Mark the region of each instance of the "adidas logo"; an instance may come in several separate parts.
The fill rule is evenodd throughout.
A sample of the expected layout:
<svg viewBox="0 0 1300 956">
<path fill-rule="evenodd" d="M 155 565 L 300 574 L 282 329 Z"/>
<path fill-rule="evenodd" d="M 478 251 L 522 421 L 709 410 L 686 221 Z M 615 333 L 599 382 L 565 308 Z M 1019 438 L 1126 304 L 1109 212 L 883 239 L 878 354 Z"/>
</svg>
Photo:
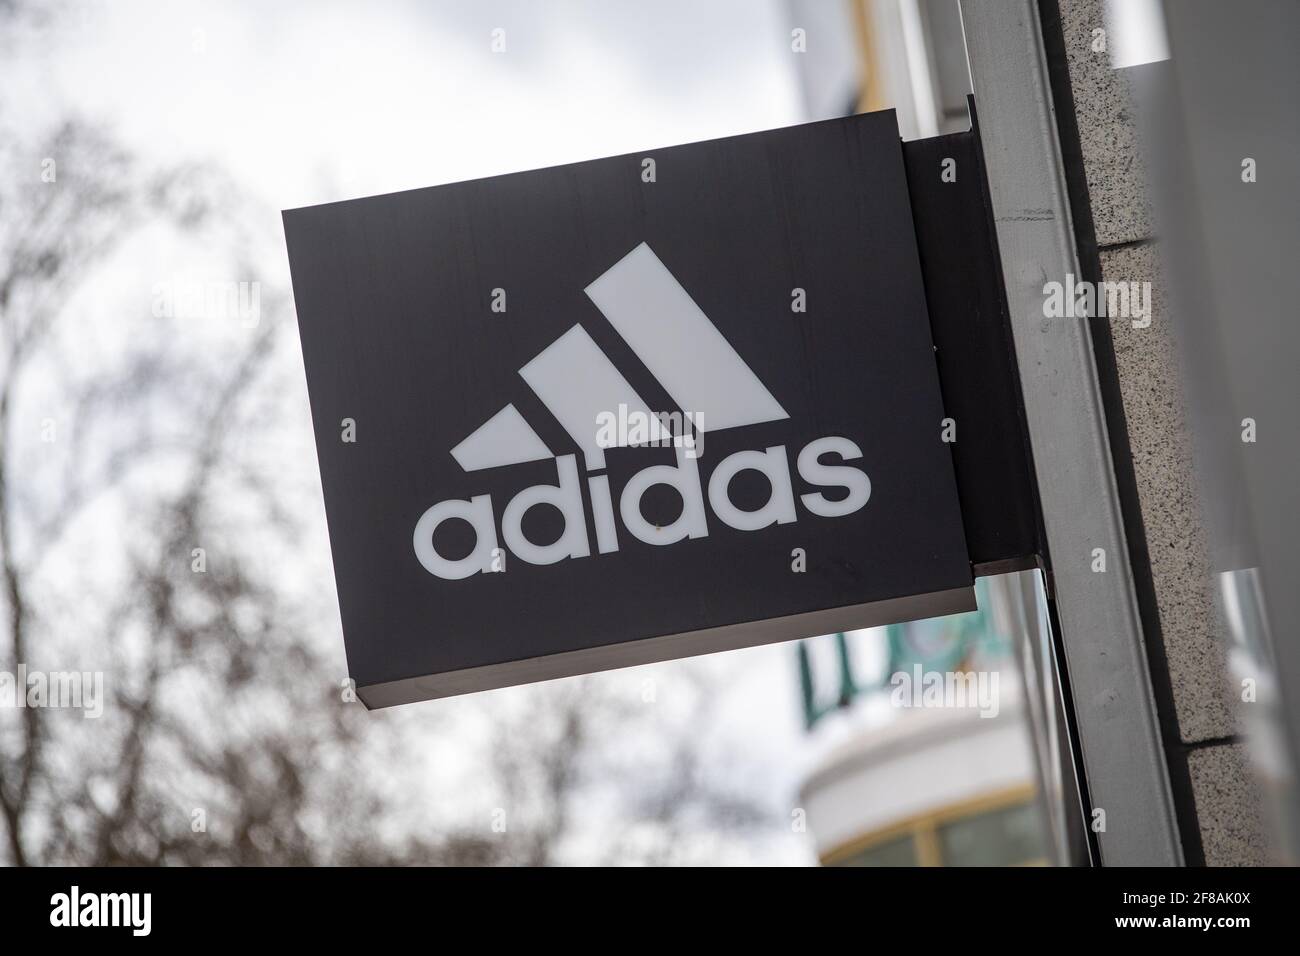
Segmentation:
<svg viewBox="0 0 1300 956">
<path fill-rule="evenodd" d="M 645 544 L 661 546 L 708 536 L 704 491 L 698 463 L 704 433 L 788 419 L 784 409 L 645 242 L 641 243 L 584 289 L 586 294 L 683 412 L 670 426 L 677 464 L 652 465 L 635 474 L 620 491 L 618 513 L 627 532 Z M 519 370 L 519 374 L 578 446 L 584 459 L 598 553 L 618 552 L 620 543 L 612 495 L 605 469 L 605 448 L 656 443 L 664 416 L 654 413 L 581 325 L 576 324 Z M 514 496 L 502 512 L 501 533 L 509 553 L 533 565 L 590 556 L 591 543 L 585 519 L 577 455 L 556 456 L 512 404 L 508 404 L 453 448 L 450 454 L 465 472 L 555 458 L 558 484 L 528 487 Z M 714 467 L 707 481 L 707 501 L 715 516 L 730 528 L 749 532 L 798 520 L 786 446 L 731 453 Z M 427 572 L 454 581 L 504 568 L 491 495 L 443 501 L 424 511 L 412 534 L 416 556 Z M 817 491 L 798 496 L 805 509 L 822 518 L 855 513 L 867 503 L 872 485 L 861 468 L 821 461 L 830 456 L 845 462 L 861 459 L 861 449 L 848 438 L 831 436 L 812 441 L 799 452 L 795 465 L 802 480 L 819 488 L 842 488 L 848 493 L 832 499 Z M 477 533 L 475 548 L 462 559 L 446 559 L 433 547 L 434 532 L 443 521 L 455 518 L 468 522 Z M 683 502 L 681 514 L 668 526 L 651 525 L 641 513 L 641 499 L 648 489 L 660 483 L 674 488 Z M 745 511 L 733 505 L 728 490 L 733 477 L 746 469 L 763 473 L 770 486 L 770 498 L 760 509 Z M 544 504 L 558 509 L 564 520 L 564 532 L 552 543 L 538 546 L 523 533 L 522 518 L 529 509 Z M 648 429 L 612 427 L 616 408 L 619 421 L 634 420 L 651 423 Z"/>
</svg>

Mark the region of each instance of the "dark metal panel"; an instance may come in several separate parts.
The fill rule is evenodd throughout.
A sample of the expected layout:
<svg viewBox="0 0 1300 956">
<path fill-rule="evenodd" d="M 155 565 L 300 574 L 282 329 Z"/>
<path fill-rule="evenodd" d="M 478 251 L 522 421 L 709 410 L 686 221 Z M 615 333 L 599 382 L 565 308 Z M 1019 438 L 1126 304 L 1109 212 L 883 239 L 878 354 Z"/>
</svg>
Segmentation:
<svg viewBox="0 0 1300 956">
<path fill-rule="evenodd" d="M 1023 425 L 1018 378 L 1003 295 L 1000 269 L 984 194 L 983 175 L 975 132 L 966 132 L 907 142 L 903 145 L 910 195 L 946 415 L 956 420 L 956 440 L 952 448 L 968 548 L 976 573 L 998 573 L 1034 567 L 1040 548 L 1037 501 Z M 942 175 L 947 159 L 957 180 L 945 182 Z"/>
</svg>

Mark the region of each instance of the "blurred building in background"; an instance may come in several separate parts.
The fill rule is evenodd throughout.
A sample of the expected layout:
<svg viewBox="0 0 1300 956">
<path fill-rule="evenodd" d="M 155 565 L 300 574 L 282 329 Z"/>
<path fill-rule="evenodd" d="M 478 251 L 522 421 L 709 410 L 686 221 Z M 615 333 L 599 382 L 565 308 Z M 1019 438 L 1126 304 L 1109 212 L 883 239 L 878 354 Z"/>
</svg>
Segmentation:
<svg viewBox="0 0 1300 956">
<path fill-rule="evenodd" d="M 998 627 L 987 608 L 993 602 L 987 581 L 976 585 L 981 610 L 966 614 L 820 638 L 800 644 L 797 650 L 806 721 L 815 761 L 800 793 L 819 858 L 824 864 L 856 866 L 1022 865 L 1051 863 L 1053 853 L 1023 685 L 1012 638 Z M 939 687 L 940 680 L 965 691 L 956 700 Z"/>
<path fill-rule="evenodd" d="M 805 783 L 802 795 L 820 861 L 827 866 L 987 866 L 1048 864 L 1049 857 L 1036 795 L 1036 777 L 1021 711 L 1004 700 L 1002 713 L 988 721 L 972 709 L 917 710 L 900 715 L 893 723 L 859 733 L 833 749 Z"/>
<path fill-rule="evenodd" d="M 808 120 L 893 108 L 897 111 L 900 133 L 904 141 L 969 129 L 966 98 L 971 88 L 957 0 L 838 0 L 829 4 L 812 0 L 788 0 L 790 23 L 808 32 L 810 54 L 795 59 Z"/>
</svg>

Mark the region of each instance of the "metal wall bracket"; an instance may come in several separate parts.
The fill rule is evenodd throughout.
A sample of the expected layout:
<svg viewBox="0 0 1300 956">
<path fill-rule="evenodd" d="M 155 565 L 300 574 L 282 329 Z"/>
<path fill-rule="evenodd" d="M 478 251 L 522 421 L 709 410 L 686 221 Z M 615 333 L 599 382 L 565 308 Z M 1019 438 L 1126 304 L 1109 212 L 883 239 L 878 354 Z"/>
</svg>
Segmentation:
<svg viewBox="0 0 1300 956">
<path fill-rule="evenodd" d="M 972 103 L 972 130 L 902 144 L 945 412 L 954 421 L 956 440 L 951 445 L 969 555 L 975 574 L 982 575 L 1029 569 L 1038 565 L 1043 546 L 1016 364 Z"/>
</svg>

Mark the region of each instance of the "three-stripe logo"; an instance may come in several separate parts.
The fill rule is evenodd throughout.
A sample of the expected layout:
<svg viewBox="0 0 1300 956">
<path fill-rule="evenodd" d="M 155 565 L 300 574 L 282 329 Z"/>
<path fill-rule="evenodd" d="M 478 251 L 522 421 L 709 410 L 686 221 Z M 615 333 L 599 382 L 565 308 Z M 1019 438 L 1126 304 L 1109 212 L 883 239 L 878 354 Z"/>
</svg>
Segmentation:
<svg viewBox="0 0 1300 956">
<path fill-rule="evenodd" d="M 587 295 L 694 424 L 714 431 L 788 418 L 788 414 L 644 241 L 584 289 Z M 581 326 L 576 324 L 519 370 L 522 377 L 582 450 L 589 470 L 604 468 L 603 448 L 612 443 L 599 440 L 597 424 L 601 415 L 622 406 L 630 413 L 653 419 L 656 415 Z M 507 405 L 450 452 L 465 471 L 554 457 L 548 447 L 512 405 Z"/>
</svg>

